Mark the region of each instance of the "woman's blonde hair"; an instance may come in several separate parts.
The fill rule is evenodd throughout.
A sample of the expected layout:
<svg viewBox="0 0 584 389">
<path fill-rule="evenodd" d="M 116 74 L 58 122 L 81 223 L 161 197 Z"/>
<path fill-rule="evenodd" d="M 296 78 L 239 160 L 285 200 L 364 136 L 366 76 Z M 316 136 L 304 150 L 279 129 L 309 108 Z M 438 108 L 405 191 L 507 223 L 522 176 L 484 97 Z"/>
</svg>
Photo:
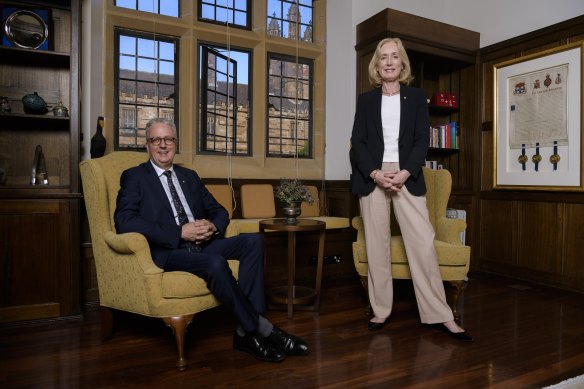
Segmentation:
<svg viewBox="0 0 584 389">
<path fill-rule="evenodd" d="M 377 70 L 377 66 L 381 56 L 380 51 L 382 46 L 389 42 L 394 42 L 397 47 L 399 57 L 401 58 L 403 67 L 399 75 L 398 82 L 408 85 L 414 78 L 411 73 L 411 65 L 407 54 L 402 42 L 399 38 L 385 38 L 378 43 L 373 56 L 368 66 L 369 80 L 372 86 L 376 87 L 380 87 L 382 83 L 382 79 Z"/>
</svg>

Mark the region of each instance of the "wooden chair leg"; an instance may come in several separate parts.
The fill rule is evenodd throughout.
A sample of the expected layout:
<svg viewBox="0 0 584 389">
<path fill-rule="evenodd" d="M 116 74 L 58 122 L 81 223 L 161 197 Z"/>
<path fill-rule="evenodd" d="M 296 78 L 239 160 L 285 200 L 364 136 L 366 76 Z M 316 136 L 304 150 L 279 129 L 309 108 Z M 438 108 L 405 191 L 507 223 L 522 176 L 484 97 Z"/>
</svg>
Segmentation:
<svg viewBox="0 0 584 389">
<path fill-rule="evenodd" d="M 453 292 L 452 307 L 454 318 L 457 321 L 461 320 L 460 319 L 460 312 L 458 311 L 458 307 L 460 296 L 462 295 L 464 287 L 464 281 L 460 280 L 456 280 L 458 281 L 448 281 L 451 285 L 453 288 Z"/>
<path fill-rule="evenodd" d="M 184 371 L 188 365 L 187 361 L 185 357 L 184 349 L 186 330 L 188 326 L 192 321 L 194 314 L 189 315 L 162 318 L 166 325 L 172 329 L 174 335 L 178 350 L 178 356 L 177 367 L 179 371 Z"/>
<path fill-rule="evenodd" d="M 101 341 L 104 342 L 112 338 L 113 334 L 114 324 L 113 311 L 111 308 L 100 306 L 101 327 L 100 330 Z"/>
</svg>

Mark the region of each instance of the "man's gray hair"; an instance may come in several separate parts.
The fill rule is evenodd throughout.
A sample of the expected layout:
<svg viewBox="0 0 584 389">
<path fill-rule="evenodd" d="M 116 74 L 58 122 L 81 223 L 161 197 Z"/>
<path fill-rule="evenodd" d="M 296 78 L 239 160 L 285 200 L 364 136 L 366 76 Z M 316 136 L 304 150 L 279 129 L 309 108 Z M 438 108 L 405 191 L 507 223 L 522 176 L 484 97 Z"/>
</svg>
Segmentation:
<svg viewBox="0 0 584 389">
<path fill-rule="evenodd" d="M 168 125 L 172 129 L 174 137 L 177 138 L 177 132 L 176 127 L 174 121 L 171 120 L 166 118 L 151 118 L 147 123 L 145 128 L 145 132 L 146 138 L 150 138 L 149 137 L 150 128 L 156 124 L 160 123 L 163 124 Z"/>
</svg>

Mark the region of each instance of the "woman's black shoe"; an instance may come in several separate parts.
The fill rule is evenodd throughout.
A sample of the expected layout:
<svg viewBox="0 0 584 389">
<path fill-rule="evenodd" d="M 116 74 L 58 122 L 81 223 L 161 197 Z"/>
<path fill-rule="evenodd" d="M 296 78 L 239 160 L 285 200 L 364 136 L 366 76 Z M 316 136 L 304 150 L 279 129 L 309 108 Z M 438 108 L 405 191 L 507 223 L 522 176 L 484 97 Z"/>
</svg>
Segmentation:
<svg viewBox="0 0 584 389">
<path fill-rule="evenodd" d="M 372 331 L 376 330 L 380 330 L 384 327 L 385 323 L 385 321 L 380 323 L 372 322 L 373 321 L 368 321 L 368 330 Z"/>
<path fill-rule="evenodd" d="M 456 333 L 451 331 L 442 323 L 438 323 L 429 325 L 433 328 L 443 332 L 458 340 L 466 342 L 471 342 L 474 340 L 472 336 L 466 331 Z"/>
</svg>

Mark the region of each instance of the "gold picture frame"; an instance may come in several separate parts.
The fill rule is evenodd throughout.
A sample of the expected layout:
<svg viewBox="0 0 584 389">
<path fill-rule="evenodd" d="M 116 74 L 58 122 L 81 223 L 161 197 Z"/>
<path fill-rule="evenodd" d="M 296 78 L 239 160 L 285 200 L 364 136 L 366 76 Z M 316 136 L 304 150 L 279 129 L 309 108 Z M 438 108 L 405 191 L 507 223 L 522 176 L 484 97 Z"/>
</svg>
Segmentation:
<svg viewBox="0 0 584 389">
<path fill-rule="evenodd" d="M 584 61 L 584 40 L 493 65 L 494 81 L 494 117 L 493 121 L 494 137 L 494 150 L 493 189 L 553 191 L 584 191 L 584 172 L 581 152 L 584 145 L 582 126 L 584 122 L 582 104 L 583 100 L 584 80 L 582 65 Z"/>
</svg>

